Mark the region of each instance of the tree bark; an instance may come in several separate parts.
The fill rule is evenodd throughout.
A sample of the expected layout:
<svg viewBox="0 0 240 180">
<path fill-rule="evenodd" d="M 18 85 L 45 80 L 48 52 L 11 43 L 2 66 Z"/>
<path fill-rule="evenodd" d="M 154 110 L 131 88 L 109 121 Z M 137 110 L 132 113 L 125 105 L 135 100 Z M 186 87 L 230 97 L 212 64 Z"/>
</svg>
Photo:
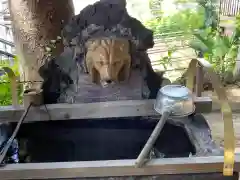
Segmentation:
<svg viewBox="0 0 240 180">
<path fill-rule="evenodd" d="M 46 47 L 48 47 L 51 41 L 52 40 L 56 40 L 58 36 L 61 36 L 61 30 L 63 27 L 65 22 L 69 21 L 74 15 L 74 9 L 72 0 L 9 0 L 9 9 L 11 17 L 12 23 L 14 40 L 16 45 L 16 52 L 19 59 L 21 65 L 20 69 L 22 69 L 21 80 L 28 81 L 28 88 L 40 88 L 42 79 L 38 73 L 38 69 L 45 63 Z M 60 54 L 63 50 L 63 45 L 60 41 L 52 51 L 51 56 L 55 56 Z"/>
</svg>

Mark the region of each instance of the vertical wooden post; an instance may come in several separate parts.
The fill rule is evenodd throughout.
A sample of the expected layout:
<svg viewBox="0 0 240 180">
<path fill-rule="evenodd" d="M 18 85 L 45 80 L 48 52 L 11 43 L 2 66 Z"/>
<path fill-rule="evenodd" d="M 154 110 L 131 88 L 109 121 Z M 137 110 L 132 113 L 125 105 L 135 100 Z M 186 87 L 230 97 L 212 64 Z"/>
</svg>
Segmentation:
<svg viewBox="0 0 240 180">
<path fill-rule="evenodd" d="M 12 23 L 13 33 L 17 55 L 18 59 L 20 60 L 21 68 L 23 72 L 21 75 L 21 80 L 30 82 L 28 88 L 35 89 L 40 89 L 42 84 L 41 82 L 42 80 L 38 72 L 39 69 L 45 62 L 46 49 L 52 40 L 56 40 L 58 36 L 61 36 L 61 30 L 63 26 L 63 22 L 67 22 L 74 14 L 74 10 L 72 0 L 8 0 L 11 19 Z M 54 56 L 60 54 L 63 50 L 63 46 L 60 42 L 53 51 L 51 55 Z"/>
<path fill-rule="evenodd" d="M 197 64 L 196 79 L 195 89 L 196 93 L 195 91 L 197 97 L 201 97 L 203 90 L 203 83 L 204 75 L 202 66 L 198 63 Z"/>
</svg>

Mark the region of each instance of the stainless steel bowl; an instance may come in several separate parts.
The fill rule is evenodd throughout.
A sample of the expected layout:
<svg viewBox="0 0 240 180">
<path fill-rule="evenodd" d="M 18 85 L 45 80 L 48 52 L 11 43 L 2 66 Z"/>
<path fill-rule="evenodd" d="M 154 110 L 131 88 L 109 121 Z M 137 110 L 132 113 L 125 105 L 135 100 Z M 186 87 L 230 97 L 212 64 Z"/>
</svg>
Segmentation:
<svg viewBox="0 0 240 180">
<path fill-rule="evenodd" d="M 175 116 L 180 117 L 187 116 L 191 114 L 195 111 L 195 107 L 193 102 L 193 98 L 191 93 L 189 89 L 187 87 L 179 85 L 166 85 L 160 89 L 157 95 L 156 102 L 155 100 L 154 108 L 158 113 L 162 114 L 166 111 L 170 111 L 171 112 L 170 116 Z"/>
</svg>

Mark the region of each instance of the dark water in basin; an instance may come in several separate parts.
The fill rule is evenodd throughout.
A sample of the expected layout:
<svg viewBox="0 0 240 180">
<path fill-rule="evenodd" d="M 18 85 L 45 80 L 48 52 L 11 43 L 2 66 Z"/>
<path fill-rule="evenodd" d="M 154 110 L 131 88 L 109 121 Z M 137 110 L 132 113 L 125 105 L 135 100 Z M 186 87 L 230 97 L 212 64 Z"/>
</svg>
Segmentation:
<svg viewBox="0 0 240 180">
<path fill-rule="evenodd" d="M 113 119 L 83 120 L 60 121 L 48 122 L 37 122 L 23 125 L 18 135 L 18 139 L 28 139 L 27 151 L 31 157 L 31 162 L 48 162 L 71 161 L 109 160 L 126 159 L 135 159 L 138 155 L 152 132 L 156 124 L 156 120 L 141 120 L 138 118 L 127 119 L 125 118 L 117 119 L 111 118 Z M 189 156 L 190 152 L 194 154 L 194 149 L 185 131 L 182 127 L 176 126 L 166 123 L 155 145 L 155 148 L 166 157 L 180 157 Z"/>
</svg>

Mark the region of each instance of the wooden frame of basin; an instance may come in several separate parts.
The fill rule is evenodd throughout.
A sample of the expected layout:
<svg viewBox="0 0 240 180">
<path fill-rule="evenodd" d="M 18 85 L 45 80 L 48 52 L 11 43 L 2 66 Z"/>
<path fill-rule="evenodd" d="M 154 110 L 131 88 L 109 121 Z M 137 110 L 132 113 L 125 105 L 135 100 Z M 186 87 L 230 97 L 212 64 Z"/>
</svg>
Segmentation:
<svg viewBox="0 0 240 180">
<path fill-rule="evenodd" d="M 31 107 L 28 114 L 23 122 L 45 121 L 60 120 L 88 119 L 106 118 L 113 117 L 123 117 L 146 116 L 160 116 L 153 108 L 154 104 L 154 100 L 129 100 L 127 101 L 112 101 L 96 103 L 72 104 L 57 104 L 45 105 L 37 107 Z M 18 122 L 25 110 L 23 106 L 16 108 L 8 106 L 4 107 L 0 107 L 0 123 L 14 122 Z M 196 108 L 196 113 L 210 113 L 212 109 L 212 102 L 211 98 L 207 97 L 195 97 L 194 101 Z"/>
<path fill-rule="evenodd" d="M 10 164 L 0 167 L 0 179 L 3 180 L 34 179 L 40 179 L 59 178 L 61 179 L 95 177 L 132 176 L 136 176 L 168 174 L 204 173 L 218 172 L 222 172 L 224 160 L 222 156 L 213 156 L 209 157 L 174 158 L 158 159 L 154 159 L 150 161 L 142 168 L 135 168 L 135 160 L 121 160 L 99 161 L 75 162 L 42 163 Z M 88 118 L 95 119 L 99 118 L 118 117 L 149 116 L 159 116 L 153 109 L 154 100 L 142 100 L 138 101 L 120 101 L 84 104 L 58 104 L 36 107 L 32 107 L 26 118 L 26 122 L 57 120 L 85 119 Z M 0 110 L 0 123 L 17 122 L 24 111 L 23 107 L 16 108 L 2 107 Z M 196 112 L 207 113 L 211 112 L 212 100 L 207 97 L 195 97 Z M 235 162 L 234 171 L 240 171 L 240 156 L 236 155 Z"/>
<path fill-rule="evenodd" d="M 212 156 L 208 157 L 202 157 L 180 158 L 153 159 L 142 168 L 135 168 L 135 160 L 122 160 L 100 161 L 74 162 L 45 163 L 14 164 L 5 166 L 0 168 L 0 174 L 1 180 L 38 179 L 56 179 L 85 178 L 89 177 L 90 178 L 116 177 L 133 176 L 147 176 L 149 175 L 154 176 L 164 174 L 170 174 L 213 173 L 217 172 L 221 173 L 223 169 L 223 161 L 224 161 L 222 156 Z M 239 173 L 240 169 L 240 155 L 236 155 L 235 160 L 234 171 Z"/>
<path fill-rule="evenodd" d="M 7 165 L 0 167 L 0 180 L 36 179 L 62 179 L 96 177 L 136 176 L 168 174 L 206 173 L 211 173 L 222 172 L 231 175 L 233 171 L 240 172 L 240 155 L 234 155 L 234 130 L 232 120 L 232 112 L 225 91 L 209 63 L 203 59 L 193 59 L 189 65 L 187 73 L 187 81 L 186 86 L 191 90 L 193 90 L 195 76 L 198 64 L 207 72 L 215 89 L 220 101 L 224 126 L 224 138 L 225 142 L 224 149 L 224 156 L 193 157 L 189 158 L 159 159 L 150 160 L 143 168 L 135 168 L 135 160 L 94 161 L 82 162 L 70 162 L 23 164 L 17 164 Z M 153 109 L 154 100 L 143 100 L 141 101 L 120 101 L 99 103 L 81 104 L 62 104 L 46 105 L 38 107 L 31 107 L 30 111 L 25 120 L 26 122 L 60 120 L 87 119 L 93 119 L 113 117 L 155 116 L 159 116 Z M 8 108 L 0 108 L 0 123 L 15 122 L 19 121 L 25 109 L 23 107 L 15 108 Z M 209 98 L 199 97 L 195 98 L 196 113 L 210 113 L 212 109 L 212 102 Z M 197 92 L 198 97 L 201 93 Z"/>
</svg>

